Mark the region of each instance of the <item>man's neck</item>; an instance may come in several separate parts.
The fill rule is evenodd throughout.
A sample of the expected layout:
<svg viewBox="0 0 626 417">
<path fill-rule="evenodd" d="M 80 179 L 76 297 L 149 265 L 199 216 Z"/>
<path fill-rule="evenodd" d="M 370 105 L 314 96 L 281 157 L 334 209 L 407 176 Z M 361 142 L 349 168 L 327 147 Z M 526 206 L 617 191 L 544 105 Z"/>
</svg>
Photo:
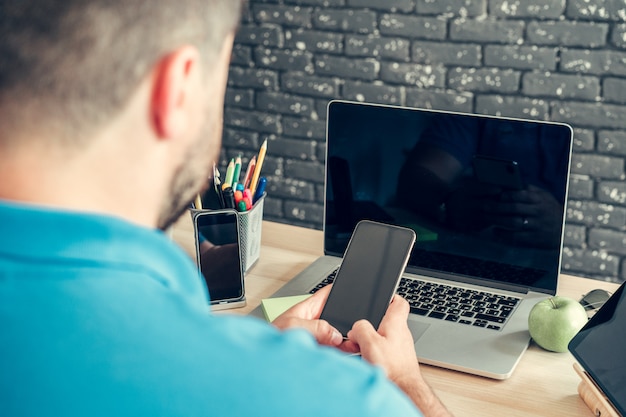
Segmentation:
<svg viewBox="0 0 626 417">
<path fill-rule="evenodd" d="M 157 220 L 158 206 L 154 184 L 146 184 L 145 175 L 138 175 L 136 166 L 126 161 L 124 153 L 119 155 L 116 166 L 105 165 L 105 161 L 117 160 L 101 153 L 107 153 L 111 150 L 91 149 L 79 154 L 60 153 L 30 148 L 1 154 L 0 161 L 0 179 L 0 199 L 54 207 L 65 209 L 114 215 L 145 226 L 154 227 Z M 135 188 L 143 186 L 140 192 Z"/>
</svg>

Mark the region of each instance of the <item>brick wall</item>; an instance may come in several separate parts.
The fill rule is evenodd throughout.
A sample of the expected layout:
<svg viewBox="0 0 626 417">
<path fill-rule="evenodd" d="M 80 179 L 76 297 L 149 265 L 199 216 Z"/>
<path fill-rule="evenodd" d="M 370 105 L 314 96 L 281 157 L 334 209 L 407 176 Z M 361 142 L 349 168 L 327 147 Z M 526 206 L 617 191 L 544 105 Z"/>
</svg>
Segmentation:
<svg viewBox="0 0 626 417">
<path fill-rule="evenodd" d="M 626 190 L 625 176 L 626 138 L 626 1 L 618 0 L 249 0 L 235 43 L 226 102 L 222 170 L 227 159 L 242 153 L 246 161 L 257 152 L 264 139 L 268 139 L 268 155 L 263 169 L 269 180 L 264 218 L 321 229 L 322 216 L 325 125 L 326 102 L 334 98 L 567 122 L 576 128 L 563 266 L 566 273 L 622 282 L 626 277 Z"/>
</svg>

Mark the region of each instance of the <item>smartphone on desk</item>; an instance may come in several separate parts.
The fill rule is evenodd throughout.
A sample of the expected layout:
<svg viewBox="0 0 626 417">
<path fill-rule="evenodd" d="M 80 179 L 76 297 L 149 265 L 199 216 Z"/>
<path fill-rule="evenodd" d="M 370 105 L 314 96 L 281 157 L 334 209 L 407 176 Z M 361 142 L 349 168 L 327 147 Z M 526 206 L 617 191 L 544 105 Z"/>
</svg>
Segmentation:
<svg viewBox="0 0 626 417">
<path fill-rule="evenodd" d="M 207 285 L 211 301 L 211 310 L 217 310 L 246 306 L 244 286 L 244 276 L 241 258 L 238 219 L 237 212 L 228 208 L 224 210 L 205 210 L 193 212 L 193 221 L 196 244 L 196 257 L 197 263 Z"/>
<path fill-rule="evenodd" d="M 357 320 L 366 319 L 377 329 L 396 290 L 407 263 L 416 238 L 415 232 L 411 229 L 366 220 L 358 223 L 351 237 L 320 318 L 326 320 L 346 337 L 347 333 Z"/>
</svg>

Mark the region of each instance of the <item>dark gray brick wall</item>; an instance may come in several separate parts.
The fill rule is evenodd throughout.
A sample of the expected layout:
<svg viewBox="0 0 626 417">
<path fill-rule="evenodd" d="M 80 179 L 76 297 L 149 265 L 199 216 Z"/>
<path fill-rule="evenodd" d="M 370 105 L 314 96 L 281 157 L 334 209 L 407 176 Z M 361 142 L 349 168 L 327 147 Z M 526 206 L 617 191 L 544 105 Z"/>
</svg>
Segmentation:
<svg viewBox="0 0 626 417">
<path fill-rule="evenodd" d="M 234 47 L 225 106 L 224 147 L 220 163 L 223 170 L 228 159 L 241 153 L 247 162 L 266 138 L 270 144 L 263 173 L 269 177 L 268 196 L 265 202 L 265 218 L 320 229 L 323 215 L 323 175 L 325 152 L 325 111 L 328 101 L 334 98 L 566 122 L 573 126 L 575 136 L 562 268 L 568 273 L 620 282 L 626 278 L 626 2 L 619 0 L 248 0 Z"/>
</svg>

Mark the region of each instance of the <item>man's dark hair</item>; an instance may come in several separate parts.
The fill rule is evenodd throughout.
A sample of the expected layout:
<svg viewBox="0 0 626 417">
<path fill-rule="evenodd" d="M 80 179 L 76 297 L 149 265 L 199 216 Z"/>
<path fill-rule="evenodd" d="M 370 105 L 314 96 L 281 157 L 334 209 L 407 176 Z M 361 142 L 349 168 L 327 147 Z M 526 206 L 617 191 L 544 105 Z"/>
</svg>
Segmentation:
<svg viewBox="0 0 626 417">
<path fill-rule="evenodd" d="M 241 4 L 240 0 L 0 0 L 0 125 L 6 128 L 41 122 L 49 124 L 70 143 L 79 144 L 84 134 L 96 129 L 120 110 L 155 63 L 169 51 L 186 44 L 196 45 L 208 62 L 216 57 L 226 36 L 238 23 Z M 0 146 L 8 144 L 10 128 L 0 133 Z"/>
</svg>

